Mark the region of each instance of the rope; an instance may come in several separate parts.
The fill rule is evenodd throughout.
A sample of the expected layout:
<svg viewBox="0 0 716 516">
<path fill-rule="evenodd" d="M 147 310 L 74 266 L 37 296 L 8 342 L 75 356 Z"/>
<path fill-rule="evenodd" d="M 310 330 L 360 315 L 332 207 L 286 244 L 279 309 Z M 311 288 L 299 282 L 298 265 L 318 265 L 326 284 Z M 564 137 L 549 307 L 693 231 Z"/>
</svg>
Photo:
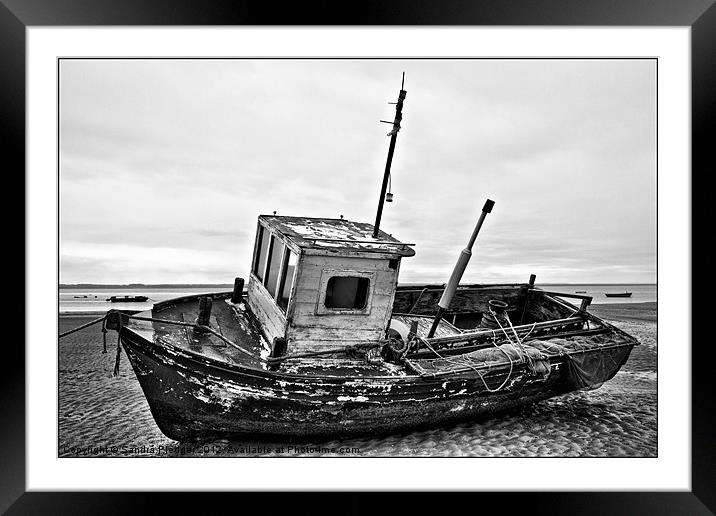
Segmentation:
<svg viewBox="0 0 716 516">
<path fill-rule="evenodd" d="M 125 314 L 128 318 L 145 321 L 174 325 L 197 328 L 211 333 L 226 343 L 243 353 L 252 358 L 256 358 L 255 354 L 251 353 L 232 341 L 228 339 L 213 329 L 209 326 L 192 323 L 157 318 L 147 317 Z"/>
<path fill-rule="evenodd" d="M 129 314 L 119 311 L 114 312 L 120 314 L 119 318 L 118 341 L 118 354 L 115 366 L 115 376 L 117 375 L 119 364 L 119 360 L 120 342 L 119 335 L 123 327 L 122 322 L 123 317 L 130 319 L 145 321 L 196 328 L 210 333 L 251 358 L 256 358 L 255 354 L 251 353 L 232 341 L 222 335 L 209 326 L 192 323 L 150 317 L 146 317 Z M 103 353 L 106 353 L 106 320 L 109 313 L 102 317 L 65 332 L 59 334 L 58 338 L 63 337 L 95 324 L 102 322 L 103 339 L 104 343 Z"/>
<path fill-rule="evenodd" d="M 113 372 L 113 376 L 116 377 L 119 375 L 120 360 L 121 354 L 121 331 L 123 326 L 122 319 L 122 315 L 120 312 L 119 321 L 119 327 L 117 331 L 117 341 L 116 356 L 114 368 Z"/>
<path fill-rule="evenodd" d="M 418 303 L 422 297 L 424 293 L 428 290 L 427 288 L 423 288 L 418 297 L 413 305 L 407 313 L 410 314 L 411 314 L 413 310 L 417 307 Z"/>
<path fill-rule="evenodd" d="M 103 318 L 102 326 L 101 330 L 103 334 L 103 354 L 107 354 L 107 331 L 108 331 L 106 327 L 106 315 L 104 319 Z"/>
<path fill-rule="evenodd" d="M 480 371 L 466 360 L 461 360 L 462 357 L 457 357 L 453 359 L 444 357 L 441 355 L 434 349 L 430 345 L 427 339 L 420 337 L 420 340 L 437 356 L 441 359 L 447 362 L 456 364 L 457 365 L 464 365 L 476 372 L 488 392 L 495 393 L 503 389 L 511 378 L 513 371 L 514 364 L 510 356 L 503 350 L 500 347 L 496 346 L 507 358 L 510 364 L 510 369 L 507 376 L 500 386 L 494 389 L 489 387 L 485 379 Z"/>
<path fill-rule="evenodd" d="M 68 335 L 76 332 L 85 328 L 103 321 L 106 319 L 106 315 L 100 318 L 99 318 L 87 323 L 75 328 L 59 334 L 58 338 L 61 338 Z"/>
<path fill-rule="evenodd" d="M 251 358 L 258 358 L 255 354 L 251 353 L 232 341 L 228 339 L 213 329 L 209 326 L 180 321 L 176 321 L 158 318 L 133 315 L 118 311 L 117 313 L 121 314 L 119 319 L 118 342 L 118 353 L 115 365 L 115 376 L 118 374 L 119 362 L 120 340 L 119 335 L 122 328 L 122 317 L 126 317 L 130 319 L 196 328 L 209 332 L 215 336 Z M 267 357 L 265 360 L 269 363 L 277 363 L 288 359 L 303 358 L 345 352 L 358 351 L 369 348 L 382 346 L 385 342 L 379 341 L 374 343 L 347 346 L 342 349 L 327 350 L 298 354 L 290 355 L 286 355 L 282 357 Z M 96 323 L 106 320 L 107 314 L 105 316 L 82 326 L 61 334 L 60 337 L 64 336 Z"/>
<path fill-rule="evenodd" d="M 522 339 L 522 342 L 526 341 L 529 336 L 535 328 L 537 323 L 535 322 L 534 322 L 531 329 L 528 331 Z"/>
<path fill-rule="evenodd" d="M 494 312 L 490 308 L 490 310 L 495 316 L 495 320 L 498 324 L 500 328 L 505 335 L 509 342 L 515 350 L 528 365 L 529 368 L 534 371 L 535 368 L 534 361 L 527 353 L 514 328 L 508 316 L 506 314 L 506 318 L 515 337 L 517 345 L 514 343 L 502 325 Z"/>
<path fill-rule="evenodd" d="M 496 336 L 494 330 L 492 344 L 505 355 L 510 364 L 510 369 L 507 376 L 500 386 L 494 389 L 489 387 L 481 372 L 469 362 L 467 358 L 459 357 L 454 358 L 444 357 L 437 352 L 430 344 L 427 339 L 420 337 L 419 340 L 423 343 L 439 358 L 453 364 L 466 366 L 476 372 L 483 383 L 487 391 L 493 393 L 498 392 L 505 387 L 511 378 L 513 371 L 514 363 L 509 354 L 496 343 Z M 500 322 L 494 311 L 490 308 L 489 310 L 503 333 L 512 347 L 523 362 L 527 364 L 529 369 L 535 371 L 535 366 L 534 359 L 527 353 L 523 345 L 522 341 L 528 337 L 536 327 L 536 321 L 521 341 L 509 317 L 506 317 L 515 339 L 515 343 Z"/>
</svg>

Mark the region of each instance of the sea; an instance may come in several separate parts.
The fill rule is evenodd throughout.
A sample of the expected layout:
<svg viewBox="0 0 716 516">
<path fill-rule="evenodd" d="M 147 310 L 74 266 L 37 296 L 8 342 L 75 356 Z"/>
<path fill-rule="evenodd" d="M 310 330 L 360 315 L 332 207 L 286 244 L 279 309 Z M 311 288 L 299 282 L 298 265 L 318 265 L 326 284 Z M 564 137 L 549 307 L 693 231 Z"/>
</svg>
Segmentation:
<svg viewBox="0 0 716 516">
<path fill-rule="evenodd" d="M 92 285 L 70 286 L 62 285 L 59 289 L 59 312 L 67 314 L 94 313 L 104 313 L 111 309 L 126 310 L 149 310 L 154 303 L 182 296 L 214 292 L 231 291 L 234 285 L 205 285 L 201 286 L 189 285 L 142 285 L 114 286 Z M 593 296 L 592 304 L 639 303 L 657 301 L 657 284 L 536 284 L 540 289 L 571 294 Z M 111 302 L 107 300 L 112 296 L 146 296 L 150 298 L 145 302 Z M 621 293 L 630 291 L 633 295 L 628 298 L 607 298 L 605 293 Z M 580 301 L 575 300 L 575 305 Z"/>
</svg>

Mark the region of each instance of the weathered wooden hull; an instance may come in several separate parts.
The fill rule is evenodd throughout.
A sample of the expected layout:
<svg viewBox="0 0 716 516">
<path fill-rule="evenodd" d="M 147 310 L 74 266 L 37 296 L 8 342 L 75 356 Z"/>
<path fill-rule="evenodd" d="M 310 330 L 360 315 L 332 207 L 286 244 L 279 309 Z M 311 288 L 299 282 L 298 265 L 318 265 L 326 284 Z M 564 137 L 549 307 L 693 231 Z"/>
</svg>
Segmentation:
<svg viewBox="0 0 716 516">
<path fill-rule="evenodd" d="M 294 438 L 388 433 L 467 420 L 497 413 L 575 390 L 576 386 L 570 380 L 563 357 L 550 359 L 551 373 L 542 380 L 516 365 L 512 371 L 503 367 L 482 373 L 483 380 L 474 370 L 447 376 L 428 377 L 420 376 L 353 378 L 332 376 L 310 377 L 217 363 L 179 348 L 153 343 L 127 328 L 121 330 L 121 341 L 138 378 L 158 427 L 167 437 L 180 441 L 201 440 L 250 434 Z M 633 345 L 624 345 L 594 352 L 609 354 L 609 369 L 604 371 L 602 381 L 611 379 L 627 359 Z M 488 391 L 503 383 L 509 374 L 510 379 L 498 393 Z"/>
</svg>

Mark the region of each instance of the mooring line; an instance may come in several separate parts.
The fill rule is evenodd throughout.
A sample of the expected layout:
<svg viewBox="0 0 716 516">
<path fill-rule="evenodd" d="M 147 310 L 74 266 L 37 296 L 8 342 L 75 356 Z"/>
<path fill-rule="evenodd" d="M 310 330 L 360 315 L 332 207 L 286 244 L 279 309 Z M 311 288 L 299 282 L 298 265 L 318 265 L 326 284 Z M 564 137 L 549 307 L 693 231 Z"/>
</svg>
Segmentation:
<svg viewBox="0 0 716 516">
<path fill-rule="evenodd" d="M 118 334 L 122 327 L 122 317 L 126 317 L 130 319 L 182 326 L 195 328 L 209 332 L 215 336 L 251 358 L 258 358 L 255 354 L 251 353 L 213 329 L 210 326 L 193 323 L 148 317 L 138 316 L 118 311 L 113 312 L 120 314 L 119 321 L 119 327 Z M 110 312 L 109 311 L 106 315 L 83 325 L 59 334 L 58 339 L 68 335 L 90 326 L 106 320 Z M 106 340 L 105 342 L 105 353 L 106 351 Z"/>
<path fill-rule="evenodd" d="M 99 318 L 75 328 L 59 334 L 58 338 L 60 338 L 76 332 L 80 330 L 85 328 L 103 321 L 106 319 L 106 315 L 100 318 Z"/>
</svg>

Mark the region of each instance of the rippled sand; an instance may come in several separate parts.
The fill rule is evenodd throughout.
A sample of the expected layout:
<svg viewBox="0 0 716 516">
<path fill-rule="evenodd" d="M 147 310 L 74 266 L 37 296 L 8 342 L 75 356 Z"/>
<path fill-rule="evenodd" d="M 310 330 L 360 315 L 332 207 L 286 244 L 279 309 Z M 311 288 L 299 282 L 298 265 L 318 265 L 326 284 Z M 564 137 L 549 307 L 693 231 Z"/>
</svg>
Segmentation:
<svg viewBox="0 0 716 516">
<path fill-rule="evenodd" d="M 108 332 L 108 353 L 102 354 L 102 336 L 97 325 L 61 339 L 59 346 L 59 456 L 95 457 L 100 456 L 395 456 L 605 457 L 656 457 L 657 451 L 656 324 L 655 317 L 636 317 L 627 309 L 622 319 L 609 321 L 639 339 L 642 344 L 634 349 L 628 361 L 615 378 L 597 390 L 574 393 L 535 404 L 496 418 L 440 428 L 382 437 L 319 442 L 225 441 L 183 445 L 167 438 L 156 427 L 143 394 L 126 357 L 122 351 L 119 378 L 112 377 L 116 350 L 116 332 Z M 82 317 L 61 317 L 60 332 L 91 320 Z"/>
</svg>

